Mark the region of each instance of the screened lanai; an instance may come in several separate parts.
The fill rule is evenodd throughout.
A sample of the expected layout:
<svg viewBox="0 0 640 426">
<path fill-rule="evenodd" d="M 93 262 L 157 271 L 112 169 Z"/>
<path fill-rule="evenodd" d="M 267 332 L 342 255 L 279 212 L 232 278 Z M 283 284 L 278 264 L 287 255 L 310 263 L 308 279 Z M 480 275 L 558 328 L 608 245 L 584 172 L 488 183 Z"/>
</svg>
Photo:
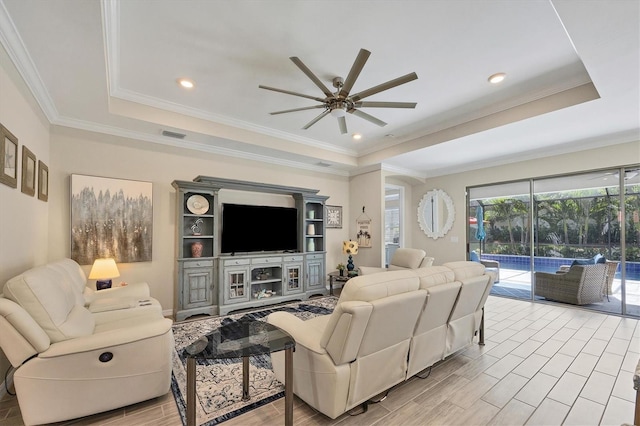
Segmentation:
<svg viewBox="0 0 640 426">
<path fill-rule="evenodd" d="M 632 316 L 640 316 L 640 167 L 636 166 L 478 186 L 468 188 L 468 250 L 470 259 L 479 259 L 492 266 L 499 262 L 499 281 L 494 284 L 492 294 L 523 299 L 565 303 L 570 303 L 584 308 Z M 579 297 L 589 291 L 590 297 Z M 589 266 L 598 262 L 604 266 Z"/>
</svg>

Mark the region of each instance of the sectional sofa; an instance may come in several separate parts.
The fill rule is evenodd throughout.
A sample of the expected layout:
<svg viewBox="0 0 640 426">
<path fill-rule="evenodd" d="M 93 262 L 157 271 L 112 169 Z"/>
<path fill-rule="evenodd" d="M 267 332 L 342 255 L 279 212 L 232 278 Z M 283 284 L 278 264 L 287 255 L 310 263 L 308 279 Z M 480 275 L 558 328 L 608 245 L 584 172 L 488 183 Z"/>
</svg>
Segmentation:
<svg viewBox="0 0 640 426">
<path fill-rule="evenodd" d="M 365 408 L 369 400 L 417 374 L 453 353 L 471 344 L 478 331 L 482 342 L 483 307 L 495 278 L 481 263 L 461 261 L 418 269 L 376 273 L 353 278 L 346 283 L 332 314 L 303 321 L 285 311 L 269 314 L 268 321 L 290 333 L 296 341 L 293 364 L 293 392 L 314 408 L 333 419 L 361 404 Z M 272 353 L 273 370 L 279 380 L 284 381 L 284 353 Z"/>
</svg>

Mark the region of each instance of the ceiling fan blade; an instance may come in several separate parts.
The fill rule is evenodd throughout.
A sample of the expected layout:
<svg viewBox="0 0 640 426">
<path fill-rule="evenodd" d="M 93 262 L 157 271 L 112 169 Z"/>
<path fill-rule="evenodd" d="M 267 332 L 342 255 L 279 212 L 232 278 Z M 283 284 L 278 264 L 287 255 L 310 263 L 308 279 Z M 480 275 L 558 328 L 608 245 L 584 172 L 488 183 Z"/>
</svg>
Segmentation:
<svg viewBox="0 0 640 426">
<path fill-rule="evenodd" d="M 418 103 L 408 102 L 386 102 L 364 101 L 354 103 L 355 107 L 363 107 L 386 108 L 414 108 Z"/>
<path fill-rule="evenodd" d="M 377 93 L 387 90 L 414 80 L 418 78 L 416 72 L 411 73 L 406 75 L 387 82 L 371 88 L 367 89 L 352 96 L 351 99 L 355 102 Z"/>
<path fill-rule="evenodd" d="M 271 114 L 269 115 L 274 115 L 299 111 L 314 109 L 321 108 L 325 108 L 325 106 L 323 105 L 318 105 L 314 106 L 306 107 L 292 109 L 279 111 L 269 113 Z"/>
<path fill-rule="evenodd" d="M 291 95 L 296 96 L 303 97 L 309 99 L 315 100 L 319 102 L 324 102 L 324 99 L 317 97 L 307 95 L 282 89 L 275 88 L 267 86 L 261 85 L 259 85 L 259 88 L 273 91 Z"/>
<path fill-rule="evenodd" d="M 339 96 L 346 98 L 367 61 L 371 53 L 365 49 L 361 49 L 349 72 L 339 93 Z"/>
<path fill-rule="evenodd" d="M 306 130 L 309 128 L 321 119 L 330 113 L 330 112 L 331 111 L 327 110 L 325 111 L 316 117 L 304 126 L 303 129 Z"/>
<path fill-rule="evenodd" d="M 347 111 L 350 113 L 364 119 L 381 127 L 383 127 L 387 125 L 387 123 L 372 116 L 366 113 L 356 109 L 354 109 Z"/>
<path fill-rule="evenodd" d="M 347 132 L 347 128 L 346 121 L 345 117 L 339 117 L 337 120 L 338 122 L 341 134 L 346 134 Z"/>
<path fill-rule="evenodd" d="M 318 86 L 327 97 L 333 97 L 333 94 L 313 73 L 298 57 L 290 57 L 291 60 Z"/>
</svg>

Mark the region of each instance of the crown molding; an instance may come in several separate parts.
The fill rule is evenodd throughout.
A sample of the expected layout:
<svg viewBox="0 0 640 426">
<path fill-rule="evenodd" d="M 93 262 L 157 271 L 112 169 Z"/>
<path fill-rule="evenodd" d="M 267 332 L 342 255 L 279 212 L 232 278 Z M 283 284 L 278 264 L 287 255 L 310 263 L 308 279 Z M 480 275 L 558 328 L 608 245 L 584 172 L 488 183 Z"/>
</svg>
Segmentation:
<svg viewBox="0 0 640 426">
<path fill-rule="evenodd" d="M 52 99 L 43 82 L 31 57 L 25 47 L 24 43 L 8 13 L 3 1 L 0 0 L 0 42 L 4 47 L 8 55 L 48 120 L 52 122 L 58 118 L 59 114 Z"/>
<path fill-rule="evenodd" d="M 306 170 L 319 173 L 343 176 L 349 176 L 349 172 L 344 170 L 333 169 L 316 165 L 264 155 L 241 151 L 187 140 L 176 139 L 134 131 L 66 117 L 60 117 L 51 124 L 58 126 L 65 127 L 124 138 L 149 142 L 167 146 L 204 152 L 236 158 L 255 161 L 274 165 Z"/>
</svg>

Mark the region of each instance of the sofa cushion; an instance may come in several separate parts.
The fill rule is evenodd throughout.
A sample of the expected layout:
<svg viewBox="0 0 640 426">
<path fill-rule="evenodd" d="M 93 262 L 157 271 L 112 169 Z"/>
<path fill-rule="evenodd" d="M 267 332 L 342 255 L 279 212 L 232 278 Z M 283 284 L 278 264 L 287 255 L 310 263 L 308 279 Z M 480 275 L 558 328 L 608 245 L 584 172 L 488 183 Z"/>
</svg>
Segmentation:
<svg viewBox="0 0 640 426">
<path fill-rule="evenodd" d="M 51 269 L 59 273 L 61 278 L 65 280 L 72 289 L 74 293 L 74 297 L 76 298 L 76 303 L 81 305 L 85 303 L 84 293 L 86 286 L 86 276 L 78 263 L 71 259 L 66 258 L 61 260 L 47 264 L 46 267 Z"/>
<path fill-rule="evenodd" d="M 478 262 L 462 261 L 446 262 L 443 266 L 447 267 L 453 271 L 455 276 L 455 280 L 459 281 L 463 281 L 469 278 L 485 274 L 485 266 Z"/>
<path fill-rule="evenodd" d="M 389 266 L 389 270 L 396 270 L 400 268 L 415 269 L 419 267 L 426 254 L 424 250 L 419 249 L 403 248 L 398 248 L 394 253 Z"/>
<path fill-rule="evenodd" d="M 78 304 L 75 295 L 76 291 L 62 273 L 46 266 L 42 266 L 30 270 L 9 280 L 4 287 L 3 292 L 6 297 L 23 307 L 48 335 L 52 342 L 58 342 L 73 338 L 92 334 L 95 323 L 94 319 L 90 313 L 82 304 Z"/>
<path fill-rule="evenodd" d="M 454 272 L 450 269 L 446 267 L 442 266 L 434 266 L 426 268 L 421 268 L 414 271 L 420 280 L 420 288 L 426 289 L 433 286 L 448 283 L 455 281 L 455 276 Z"/>
</svg>

